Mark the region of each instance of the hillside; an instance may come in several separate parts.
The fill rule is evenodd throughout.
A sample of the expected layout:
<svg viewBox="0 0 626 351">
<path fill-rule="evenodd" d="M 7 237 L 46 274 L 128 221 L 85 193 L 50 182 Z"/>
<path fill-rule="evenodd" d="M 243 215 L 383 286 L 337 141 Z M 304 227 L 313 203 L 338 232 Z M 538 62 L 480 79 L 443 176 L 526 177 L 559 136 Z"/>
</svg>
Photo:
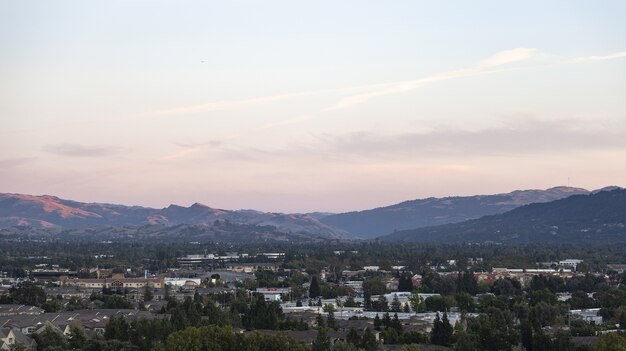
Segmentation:
<svg viewBox="0 0 626 351">
<path fill-rule="evenodd" d="M 588 190 L 569 187 L 555 187 L 545 190 L 520 190 L 505 194 L 487 195 L 481 195 L 462 197 L 431 198 L 407 201 L 395 205 L 356 212 L 351 212 L 327 216 L 319 219 L 324 223 L 347 232 L 354 236 L 364 238 L 372 238 L 390 233 L 396 230 L 404 230 L 459 222 L 482 217 L 486 215 L 500 214 L 526 204 L 548 202 L 579 194 L 589 194 Z"/>
<path fill-rule="evenodd" d="M 197 203 L 187 207 L 172 205 L 162 209 L 158 209 L 143 207 L 96 203 L 85 203 L 61 199 L 54 196 L 38 196 L 18 194 L 0 194 L 0 228 L 6 228 L 14 226 L 28 226 L 36 228 L 56 228 L 60 229 L 83 228 L 98 226 L 134 226 L 157 225 L 167 226 L 188 225 L 201 225 L 208 226 L 219 220 L 241 225 L 262 226 L 274 226 L 278 232 L 287 233 L 302 233 L 329 238 L 344 238 L 344 233 L 321 222 L 315 217 L 305 214 L 295 214 L 267 213 L 247 210 L 235 211 L 216 209 Z"/>
<path fill-rule="evenodd" d="M 325 242 L 333 239 L 320 235 L 300 232 L 296 233 L 279 231 L 275 226 L 262 226 L 246 224 L 238 224 L 219 220 L 211 224 L 197 224 L 193 225 L 181 224 L 172 226 L 156 225 L 133 226 L 129 225 L 107 226 L 97 226 L 82 228 L 48 228 L 14 227 L 0 229 L 0 237 L 6 239 L 49 239 L 73 241 L 113 241 L 117 242 L 140 241 L 147 241 L 164 243 L 181 242 L 215 242 L 235 244 L 246 244 L 272 242 L 277 243 L 281 242 L 302 244 L 302 243 Z"/>
<path fill-rule="evenodd" d="M 538 203 L 523 206 L 503 214 L 487 216 L 482 218 L 459 223 L 396 232 L 380 238 L 381 240 L 410 242 L 469 243 L 495 242 L 502 243 L 603 243 L 626 242 L 626 188 L 596 192 L 586 195 L 578 195 L 547 203 Z"/>
</svg>

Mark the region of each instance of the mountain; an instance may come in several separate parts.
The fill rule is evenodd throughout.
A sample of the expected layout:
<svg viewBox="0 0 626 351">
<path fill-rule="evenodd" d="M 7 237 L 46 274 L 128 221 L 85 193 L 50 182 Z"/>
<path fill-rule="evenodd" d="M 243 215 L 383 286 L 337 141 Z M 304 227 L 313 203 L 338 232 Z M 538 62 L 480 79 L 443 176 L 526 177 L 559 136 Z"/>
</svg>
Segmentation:
<svg viewBox="0 0 626 351">
<path fill-rule="evenodd" d="M 467 242 L 476 243 L 490 242 L 507 243 L 621 243 L 626 242 L 626 189 L 619 189 L 594 192 L 587 195 L 577 195 L 547 203 L 537 203 L 523 206 L 502 214 L 488 216 L 459 223 L 396 232 L 380 238 L 387 241 L 457 243 Z"/>
<path fill-rule="evenodd" d="M 330 241 L 328 237 L 321 235 L 299 232 L 287 232 L 279 231 L 275 226 L 264 226 L 245 224 L 236 224 L 231 222 L 219 220 L 211 224 L 182 224 L 170 226 L 149 224 L 141 226 L 126 225 L 108 226 L 96 226 L 81 228 L 36 228 L 20 226 L 0 229 L 0 238 L 9 239 L 32 239 L 37 240 L 48 239 L 72 241 L 113 241 L 117 242 L 130 241 L 183 242 L 216 242 L 236 244 L 255 244 L 268 242 L 277 243 L 295 243 L 299 244 Z"/>
<path fill-rule="evenodd" d="M 555 187 L 545 190 L 520 190 L 505 194 L 487 195 L 481 195 L 462 197 L 431 198 L 407 201 L 393 205 L 369 210 L 331 215 L 320 218 L 321 222 L 349 233 L 354 236 L 364 238 L 372 238 L 390 233 L 396 230 L 404 230 L 466 221 L 488 215 L 503 213 L 526 204 L 548 202 L 579 194 L 589 194 L 588 190 L 569 187 Z"/>
<path fill-rule="evenodd" d="M 38 228 L 55 228 L 59 229 L 80 228 L 99 226 L 135 226 L 158 225 L 169 227 L 180 225 L 198 225 L 211 226 L 216 221 L 229 222 L 240 225 L 263 226 L 273 226 L 278 231 L 284 233 L 302 233 L 334 239 L 345 238 L 345 233 L 321 222 L 315 217 L 305 214 L 295 214 L 267 213 L 249 210 L 235 211 L 216 209 L 197 203 L 187 207 L 172 205 L 162 209 L 158 209 L 136 206 L 127 206 L 111 204 L 93 203 L 85 203 L 61 199 L 57 197 L 48 195 L 38 196 L 19 194 L 0 194 L 0 229 L 15 226 L 28 226 Z"/>
</svg>

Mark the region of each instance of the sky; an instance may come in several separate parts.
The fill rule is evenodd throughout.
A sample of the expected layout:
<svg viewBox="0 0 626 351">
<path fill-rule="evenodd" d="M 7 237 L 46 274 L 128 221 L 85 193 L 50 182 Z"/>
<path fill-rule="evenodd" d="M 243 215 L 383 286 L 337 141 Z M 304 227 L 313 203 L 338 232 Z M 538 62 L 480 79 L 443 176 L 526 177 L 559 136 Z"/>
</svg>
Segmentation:
<svg viewBox="0 0 626 351">
<path fill-rule="evenodd" d="M 626 186 L 626 4 L 622 1 L 224 1 L 64 1 L 0 0 L 0 192 L 53 195 L 80 201 L 164 207 L 172 203 L 188 206 L 196 201 L 216 208 L 290 212 L 336 212 L 366 209 L 417 198 L 496 193 L 568 185 L 593 189 L 611 185 Z"/>
</svg>

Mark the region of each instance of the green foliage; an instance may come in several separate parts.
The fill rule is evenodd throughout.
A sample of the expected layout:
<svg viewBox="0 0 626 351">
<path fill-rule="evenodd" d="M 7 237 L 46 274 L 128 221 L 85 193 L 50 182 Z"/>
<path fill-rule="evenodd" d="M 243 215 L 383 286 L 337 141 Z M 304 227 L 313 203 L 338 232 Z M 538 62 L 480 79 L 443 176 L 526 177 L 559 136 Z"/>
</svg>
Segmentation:
<svg viewBox="0 0 626 351">
<path fill-rule="evenodd" d="M 371 296 L 372 295 L 381 295 L 386 293 L 386 288 L 380 277 L 373 277 L 366 279 L 363 283 L 363 291 Z"/>
<path fill-rule="evenodd" d="M 42 307 L 46 302 L 46 294 L 42 287 L 33 282 L 28 281 L 24 281 L 19 283 L 18 285 L 9 289 L 9 296 L 14 304 L 19 304 L 28 305 Z"/>
<path fill-rule="evenodd" d="M 600 336 L 597 342 L 593 345 L 592 350 L 595 351 L 626 351 L 626 339 L 623 334 L 613 333 L 608 333 Z"/>
<path fill-rule="evenodd" d="M 309 297 L 312 298 L 316 298 L 320 296 L 321 294 L 321 290 L 319 282 L 317 275 L 314 275 L 311 280 L 309 291 Z"/>
<path fill-rule="evenodd" d="M 427 298 L 424 302 L 426 310 L 434 312 L 439 311 L 447 311 L 452 307 L 456 305 L 456 302 L 452 296 L 432 296 Z"/>
<path fill-rule="evenodd" d="M 242 320 L 243 325 L 248 329 L 279 329 L 279 322 L 284 318 L 282 310 L 278 302 L 266 302 L 262 295 L 258 295 L 244 313 Z"/>
<path fill-rule="evenodd" d="M 73 325 L 70 328 L 69 334 L 67 338 L 68 345 L 71 350 L 81 350 L 87 342 L 87 336 L 84 330 L 81 326 Z"/>
<path fill-rule="evenodd" d="M 126 321 L 122 316 L 112 316 L 107 324 L 104 335 L 105 339 L 114 339 L 122 341 L 128 341 L 129 324 Z"/>
<path fill-rule="evenodd" d="M 517 345 L 519 341 L 519 337 L 517 329 L 515 328 L 514 317 L 510 311 L 506 310 L 502 310 L 495 307 L 489 307 L 485 313 L 480 315 L 476 318 L 468 319 L 468 333 L 475 335 L 479 345 L 479 349 L 493 351 L 512 350 L 513 345 Z"/>
<path fill-rule="evenodd" d="M 437 313 L 431 333 L 430 339 L 433 344 L 438 345 L 449 345 L 453 332 L 453 328 L 450 324 L 446 313 L 444 311 L 443 318 L 440 318 L 439 313 Z"/>
<path fill-rule="evenodd" d="M 328 329 L 326 328 L 319 328 L 318 331 L 316 338 L 313 342 L 312 346 L 311 351 L 326 351 L 330 350 L 331 346 L 331 342 L 329 337 L 328 334 Z"/>
<path fill-rule="evenodd" d="M 67 343 L 65 338 L 59 330 L 49 325 L 48 324 L 40 334 L 34 334 L 35 341 L 37 342 L 38 348 L 39 351 L 44 351 L 63 350 L 67 348 Z"/>
</svg>

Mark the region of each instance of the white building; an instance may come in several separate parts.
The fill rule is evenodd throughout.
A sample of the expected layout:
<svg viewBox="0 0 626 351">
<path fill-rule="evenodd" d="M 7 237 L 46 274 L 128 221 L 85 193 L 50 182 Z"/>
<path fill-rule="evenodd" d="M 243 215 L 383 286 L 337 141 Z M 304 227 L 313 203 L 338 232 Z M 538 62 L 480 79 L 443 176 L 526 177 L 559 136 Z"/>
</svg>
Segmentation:
<svg viewBox="0 0 626 351">
<path fill-rule="evenodd" d="M 164 281 L 165 285 L 181 287 L 182 286 L 199 286 L 201 283 L 201 279 L 197 278 L 164 278 Z"/>
<path fill-rule="evenodd" d="M 575 269 L 579 263 L 583 262 L 583 260 L 577 259 L 567 259 L 559 261 L 559 266 L 567 266 L 572 267 Z"/>
</svg>

